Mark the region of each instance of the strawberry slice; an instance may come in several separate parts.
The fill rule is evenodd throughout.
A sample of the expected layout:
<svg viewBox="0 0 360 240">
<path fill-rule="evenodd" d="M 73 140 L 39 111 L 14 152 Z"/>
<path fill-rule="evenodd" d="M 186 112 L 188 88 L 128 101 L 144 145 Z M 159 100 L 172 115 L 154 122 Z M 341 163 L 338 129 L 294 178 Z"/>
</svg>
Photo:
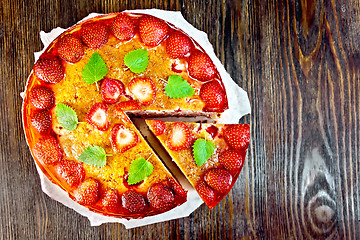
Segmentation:
<svg viewBox="0 0 360 240">
<path fill-rule="evenodd" d="M 176 151 L 182 150 L 188 148 L 190 145 L 190 137 L 191 135 L 190 130 L 186 124 L 180 122 L 176 122 L 171 125 L 170 129 L 172 129 L 170 134 L 166 140 L 166 144 L 169 148 L 170 149 Z"/>
<path fill-rule="evenodd" d="M 58 40 L 57 47 L 58 55 L 64 60 L 68 62 L 73 63 L 80 61 L 84 54 L 84 48 L 81 40 L 77 37 L 70 34 L 63 36 L 59 41 Z"/>
<path fill-rule="evenodd" d="M 38 59 L 34 66 L 34 71 L 35 75 L 43 81 L 47 83 L 51 83 L 55 84 L 61 81 L 64 77 L 64 69 L 62 65 L 61 60 L 57 57 L 46 57 Z"/>
<path fill-rule="evenodd" d="M 155 100 L 156 96 L 156 91 L 154 82 L 150 79 L 146 78 L 135 78 L 130 81 L 130 82 L 128 87 L 131 94 L 139 101 L 141 105 L 148 106 L 152 104 Z"/>
<path fill-rule="evenodd" d="M 131 100 L 127 101 L 121 102 L 114 107 L 114 111 L 127 111 L 136 110 L 140 110 L 140 105 L 138 101 L 134 100 Z"/>
<path fill-rule="evenodd" d="M 122 195 L 122 206 L 126 209 L 131 213 L 140 213 L 144 211 L 146 206 L 145 200 L 143 196 L 136 192 L 132 190 L 129 190 Z"/>
<path fill-rule="evenodd" d="M 117 124 L 112 128 L 111 133 L 111 142 L 116 152 L 122 153 L 130 149 L 135 146 L 136 146 L 139 141 L 139 138 L 137 134 L 132 130 L 127 128 L 122 124 Z"/>
<path fill-rule="evenodd" d="M 169 57 L 173 59 L 177 58 L 182 57 L 191 51 L 192 45 L 190 38 L 185 35 L 181 33 L 176 32 L 172 34 L 171 34 L 166 41 L 166 52 L 168 53 Z"/>
<path fill-rule="evenodd" d="M 117 118 L 121 120 L 124 124 L 132 124 L 132 123 L 128 116 L 119 108 L 115 107 L 113 110 L 113 115 Z"/>
<path fill-rule="evenodd" d="M 171 178 L 167 179 L 169 180 L 171 187 L 175 195 L 180 197 L 182 198 L 186 198 L 187 196 L 187 191 L 184 190 L 180 184 L 175 181 L 175 179 Z"/>
<path fill-rule="evenodd" d="M 54 106 L 55 102 L 55 96 L 51 89 L 47 88 L 48 87 L 38 86 L 40 87 L 35 87 L 30 91 L 29 95 L 30 101 L 35 108 L 47 110 L 50 109 Z"/>
<path fill-rule="evenodd" d="M 199 182 L 195 188 L 198 193 L 202 199 L 203 199 L 206 204 L 208 204 L 214 201 L 215 199 L 215 194 L 213 190 L 203 181 Z"/>
<path fill-rule="evenodd" d="M 139 27 L 140 37 L 145 45 L 153 47 L 159 45 L 161 41 L 163 41 L 165 37 L 166 37 L 169 30 L 169 28 L 167 24 L 162 20 L 158 18 L 152 16 L 146 15 L 148 16 L 144 16 L 139 19 Z"/>
<path fill-rule="evenodd" d="M 224 110 L 226 103 L 225 93 L 219 82 L 214 80 L 203 84 L 200 90 L 200 97 L 206 104 L 204 111 L 219 111 Z"/>
<path fill-rule="evenodd" d="M 102 23 L 96 22 L 97 23 L 92 23 L 83 25 L 81 28 L 81 38 L 85 45 L 92 49 L 97 49 L 102 47 L 107 43 L 109 35 L 107 28 Z"/>
<path fill-rule="evenodd" d="M 118 102 L 121 95 L 123 95 L 125 92 L 125 88 L 124 84 L 120 81 L 115 79 L 105 78 L 102 83 L 101 86 L 101 90 L 102 98 L 104 101 L 104 102 L 112 104 Z"/>
<path fill-rule="evenodd" d="M 33 151 L 34 155 L 38 160 L 46 165 L 50 165 L 55 164 L 61 160 L 63 156 L 62 150 L 61 150 L 60 146 L 55 138 L 51 136 L 45 136 L 45 137 L 39 140 L 34 147 Z"/>
<path fill-rule="evenodd" d="M 165 132 L 166 126 L 165 122 L 164 122 L 160 120 L 147 120 L 147 122 L 151 130 L 154 134 L 156 136 L 162 135 Z"/>
<path fill-rule="evenodd" d="M 215 67 L 210 58 L 205 54 L 199 51 L 191 55 L 188 64 L 188 71 L 190 76 L 200 81 L 207 81 L 212 79 L 215 75 Z"/>
<path fill-rule="evenodd" d="M 237 151 L 232 149 L 228 149 L 219 156 L 219 161 L 230 173 L 234 174 L 236 173 L 242 168 L 244 161 L 243 155 L 241 154 Z"/>
<path fill-rule="evenodd" d="M 231 147 L 237 149 L 247 149 L 250 141 L 250 125 L 246 124 L 238 124 L 234 125 L 231 125 L 227 127 L 224 131 L 224 138 L 227 144 Z"/>
<path fill-rule="evenodd" d="M 161 185 L 160 183 L 152 185 L 148 191 L 147 196 L 150 206 L 158 210 L 163 211 L 171 208 L 174 204 L 175 200 L 173 192 L 166 186 L 162 184 Z"/>
<path fill-rule="evenodd" d="M 84 180 L 85 175 L 85 171 L 83 167 L 82 163 L 78 163 L 70 160 L 61 160 L 55 169 L 59 176 L 65 180 L 71 187 L 73 187 L 77 185 Z"/>
<path fill-rule="evenodd" d="M 99 183 L 96 179 L 90 178 L 88 178 L 78 186 L 78 188 L 74 191 L 74 195 L 75 199 L 79 204 L 83 205 L 87 205 L 87 206 L 95 204 L 98 201 L 100 193 L 99 192 Z"/>
<path fill-rule="evenodd" d="M 121 204 L 121 200 L 116 190 L 111 189 L 107 189 L 101 196 L 99 201 L 105 210 L 109 211 L 110 212 L 115 212 L 120 208 Z"/>
<path fill-rule="evenodd" d="M 213 189 L 219 192 L 227 192 L 230 188 L 232 181 L 232 176 L 227 170 L 223 169 L 211 169 L 207 171 L 204 177 L 204 179 L 209 186 Z"/>
<path fill-rule="evenodd" d="M 31 119 L 31 123 L 34 128 L 39 132 L 43 133 L 48 131 L 50 129 L 52 121 L 51 120 L 51 116 L 47 111 L 43 111 L 39 110 L 41 111 L 36 111 L 32 114 Z"/>
<path fill-rule="evenodd" d="M 107 106 L 103 103 L 98 103 L 94 104 L 88 113 L 86 117 L 87 122 L 97 129 L 102 131 L 106 131 L 109 128 L 110 124 L 107 117 L 108 116 L 107 111 L 108 110 Z"/>
<path fill-rule="evenodd" d="M 128 17 L 124 14 L 119 14 L 113 21 L 110 26 L 110 29 L 111 31 L 117 39 L 124 41 L 129 40 L 135 35 L 135 29 L 133 24 L 129 17 Z"/>
</svg>

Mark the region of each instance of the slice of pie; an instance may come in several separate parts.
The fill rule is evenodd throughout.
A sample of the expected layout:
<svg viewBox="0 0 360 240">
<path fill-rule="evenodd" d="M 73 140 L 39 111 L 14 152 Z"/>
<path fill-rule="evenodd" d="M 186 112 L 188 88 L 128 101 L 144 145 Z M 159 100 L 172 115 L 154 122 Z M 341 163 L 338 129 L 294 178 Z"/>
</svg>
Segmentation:
<svg viewBox="0 0 360 240">
<path fill-rule="evenodd" d="M 203 123 L 165 122 L 158 120 L 145 120 L 150 129 L 162 144 L 193 186 L 210 209 L 217 205 L 229 192 L 237 179 L 242 168 L 246 154 L 250 139 L 250 129 L 248 124 L 234 124 L 230 125 Z"/>
<path fill-rule="evenodd" d="M 35 64 L 28 79 L 23 106 L 23 120 L 27 141 L 36 162 L 47 177 L 67 192 L 71 198 L 93 211 L 112 216 L 128 218 L 139 218 L 157 214 L 171 209 L 186 202 L 186 193 L 145 141 L 126 114 L 135 114 L 143 117 L 158 116 L 217 116 L 229 107 L 225 89 L 219 73 L 210 58 L 194 40 L 179 29 L 160 19 L 146 14 L 114 13 L 100 16 L 80 22 L 67 30 L 54 40 L 45 50 Z"/>
</svg>

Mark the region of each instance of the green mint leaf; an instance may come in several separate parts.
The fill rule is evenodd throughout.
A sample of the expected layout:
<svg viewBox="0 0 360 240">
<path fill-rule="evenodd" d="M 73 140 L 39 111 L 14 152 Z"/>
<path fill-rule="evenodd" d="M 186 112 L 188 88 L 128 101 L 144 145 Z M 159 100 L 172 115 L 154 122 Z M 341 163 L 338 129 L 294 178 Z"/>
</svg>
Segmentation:
<svg viewBox="0 0 360 240">
<path fill-rule="evenodd" d="M 136 73 L 140 73 L 145 71 L 147 67 L 149 62 L 149 58 L 148 51 L 145 49 L 138 49 L 130 52 L 125 55 L 124 60 L 125 65 L 133 72 Z"/>
<path fill-rule="evenodd" d="M 80 155 L 78 159 L 80 161 L 93 166 L 100 168 L 106 165 L 106 153 L 104 149 L 103 148 L 96 145 L 92 145 L 92 146 L 87 147 Z"/>
<path fill-rule="evenodd" d="M 127 181 L 129 185 L 135 184 L 140 182 L 144 180 L 144 179 L 152 174 L 153 170 L 153 165 L 148 161 L 141 157 L 142 158 L 137 158 L 137 159 L 131 162 L 130 166 L 129 175 Z"/>
<path fill-rule="evenodd" d="M 182 78 L 181 76 L 177 75 L 172 75 L 168 77 L 168 82 L 164 89 L 165 89 L 165 94 L 169 97 L 175 99 L 176 99 L 193 96 L 195 94 L 194 90 L 187 81 Z"/>
<path fill-rule="evenodd" d="M 108 73 L 108 69 L 105 62 L 99 54 L 100 53 L 95 52 L 90 58 L 88 62 L 84 67 L 82 71 L 82 77 L 86 84 L 92 84 L 100 80 Z"/>
<path fill-rule="evenodd" d="M 78 122 L 78 118 L 76 112 L 70 107 L 62 103 L 58 103 L 56 106 L 55 111 L 56 116 L 60 125 L 66 129 L 67 130 L 72 131 L 75 129 L 76 129 Z"/>
<path fill-rule="evenodd" d="M 203 165 L 213 154 L 216 148 L 214 143 L 210 141 L 206 141 L 205 139 L 201 139 L 201 138 L 196 140 L 192 147 L 193 147 L 193 151 L 194 159 L 196 163 L 199 167 Z"/>
</svg>

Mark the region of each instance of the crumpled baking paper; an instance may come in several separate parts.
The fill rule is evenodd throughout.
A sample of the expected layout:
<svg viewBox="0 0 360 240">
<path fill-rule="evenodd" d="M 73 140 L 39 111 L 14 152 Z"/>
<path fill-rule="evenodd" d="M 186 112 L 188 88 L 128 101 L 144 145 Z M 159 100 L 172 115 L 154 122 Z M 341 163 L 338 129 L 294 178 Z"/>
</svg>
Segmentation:
<svg viewBox="0 0 360 240">
<path fill-rule="evenodd" d="M 144 10 L 130 10 L 124 12 L 135 13 L 142 13 L 152 15 L 168 22 L 181 29 L 190 36 L 205 50 L 216 66 L 221 76 L 227 92 L 229 108 L 222 114 L 221 118 L 217 119 L 218 123 L 236 124 L 242 116 L 250 113 L 251 109 L 247 93 L 234 82 L 226 71 L 224 67 L 216 56 L 212 46 L 208 39 L 207 34 L 195 28 L 183 18 L 180 12 L 159 10 L 157 9 L 146 9 Z M 47 195 L 89 219 L 91 226 L 98 226 L 104 223 L 111 222 L 116 222 L 124 224 L 127 229 L 146 225 L 170 220 L 189 216 L 194 211 L 200 206 L 203 202 L 197 193 L 183 176 L 177 178 L 188 192 L 188 197 L 187 202 L 167 212 L 154 216 L 147 217 L 140 219 L 133 219 L 129 220 L 125 219 L 105 216 L 91 211 L 75 202 L 69 197 L 67 193 L 58 186 L 50 181 L 43 173 L 37 165 L 36 166 L 40 177 L 42 190 Z M 40 32 L 40 38 L 44 45 L 43 50 L 34 54 L 36 61 L 51 42 L 59 35 L 67 29 L 57 27 L 47 34 L 43 31 Z M 103 14 L 91 13 L 81 21 Z M 22 98 L 25 93 L 21 93 Z"/>
</svg>

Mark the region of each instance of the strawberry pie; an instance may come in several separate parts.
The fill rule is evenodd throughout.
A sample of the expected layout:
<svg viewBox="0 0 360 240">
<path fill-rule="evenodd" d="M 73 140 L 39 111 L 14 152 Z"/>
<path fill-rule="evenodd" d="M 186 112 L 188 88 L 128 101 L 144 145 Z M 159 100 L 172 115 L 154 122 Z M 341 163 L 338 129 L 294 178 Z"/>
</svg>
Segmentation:
<svg viewBox="0 0 360 240">
<path fill-rule="evenodd" d="M 28 80 L 23 107 L 23 119 L 27 142 L 38 166 L 49 179 L 67 192 L 71 199 L 95 212 L 121 218 L 140 218 L 168 211 L 187 201 L 187 193 L 159 158 L 132 122 L 128 115 L 136 115 L 144 118 L 172 116 L 204 116 L 214 118 L 220 116 L 228 107 L 227 95 L 220 75 L 213 62 L 203 49 L 189 36 L 166 21 L 146 14 L 124 13 L 115 13 L 100 16 L 83 21 L 66 30 L 47 47 L 35 64 Z M 225 125 L 190 123 L 173 123 L 156 120 L 148 120 L 148 125 L 210 208 L 214 207 L 231 189 L 241 170 L 249 141 L 249 125 Z"/>
</svg>

